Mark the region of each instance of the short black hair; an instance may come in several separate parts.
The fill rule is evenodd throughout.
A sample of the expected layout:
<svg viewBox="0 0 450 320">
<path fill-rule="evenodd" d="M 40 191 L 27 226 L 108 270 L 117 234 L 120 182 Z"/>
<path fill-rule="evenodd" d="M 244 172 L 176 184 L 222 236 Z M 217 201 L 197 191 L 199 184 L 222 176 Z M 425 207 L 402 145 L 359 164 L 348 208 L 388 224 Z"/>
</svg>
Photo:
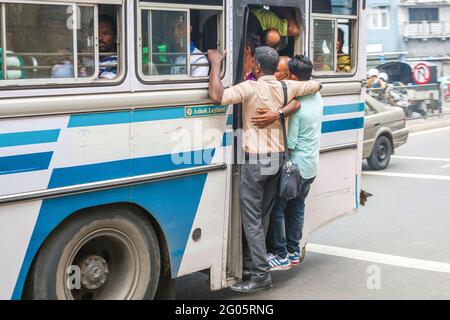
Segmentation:
<svg viewBox="0 0 450 320">
<path fill-rule="evenodd" d="M 261 39 L 261 44 L 265 46 L 269 46 L 275 49 L 280 46 L 281 40 L 281 36 L 280 32 L 276 29 L 271 28 L 262 32 L 261 34 L 260 41 Z M 274 46 L 270 46 L 267 41 L 268 35 L 271 33 L 276 33 L 279 35 L 280 41 L 277 43 L 275 47 Z"/>
<path fill-rule="evenodd" d="M 339 41 L 340 39 L 343 44 L 345 40 L 344 39 L 344 33 L 343 29 L 339 28 L 338 29 L 338 39 Z"/>
<path fill-rule="evenodd" d="M 247 35 L 245 45 L 249 47 L 251 51 L 251 55 L 254 56 L 255 54 L 255 49 L 261 46 L 260 40 L 258 36 L 255 34 L 251 33 Z"/>
<path fill-rule="evenodd" d="M 113 30 L 114 35 L 117 35 L 117 28 L 116 23 L 113 17 L 109 15 L 99 15 L 98 19 L 98 23 L 109 23 L 111 26 L 112 32 Z"/>
<path fill-rule="evenodd" d="M 279 61 L 279 56 L 278 52 L 274 49 L 268 46 L 262 46 L 255 49 L 255 55 L 254 57 L 255 63 L 259 65 L 265 75 L 274 75 L 278 67 Z"/>
<path fill-rule="evenodd" d="M 304 81 L 310 80 L 312 75 L 313 68 L 313 64 L 310 59 L 306 56 L 302 54 L 301 55 L 297 55 L 290 60 L 289 63 L 289 68 L 290 72 L 296 76 L 299 80 Z"/>
</svg>

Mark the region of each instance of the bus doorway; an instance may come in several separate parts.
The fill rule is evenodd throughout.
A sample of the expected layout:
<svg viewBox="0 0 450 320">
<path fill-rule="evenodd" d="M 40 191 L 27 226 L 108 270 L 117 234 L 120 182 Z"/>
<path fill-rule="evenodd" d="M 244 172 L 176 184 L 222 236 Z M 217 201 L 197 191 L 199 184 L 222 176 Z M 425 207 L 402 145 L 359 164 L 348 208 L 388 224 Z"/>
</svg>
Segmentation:
<svg viewBox="0 0 450 320">
<path fill-rule="evenodd" d="M 255 80 L 251 73 L 251 62 L 253 58 L 255 48 L 262 45 L 268 45 L 277 50 L 281 56 L 294 56 L 305 51 L 306 10 L 304 1 L 292 1 L 264 1 L 263 3 L 254 1 L 235 1 L 235 7 L 240 9 L 233 11 L 233 26 L 234 30 L 233 39 L 233 67 L 234 85 L 246 80 Z M 243 253 L 242 244 L 243 231 L 241 225 L 241 214 L 239 200 L 240 163 L 242 163 L 243 153 L 240 136 L 242 127 L 242 108 L 240 104 L 233 107 L 233 127 L 235 131 L 234 140 L 234 157 L 232 201 L 229 229 L 227 264 L 227 274 L 230 279 L 241 278 L 243 273 L 242 262 Z M 279 36 L 279 41 L 271 41 L 274 34 Z"/>
</svg>

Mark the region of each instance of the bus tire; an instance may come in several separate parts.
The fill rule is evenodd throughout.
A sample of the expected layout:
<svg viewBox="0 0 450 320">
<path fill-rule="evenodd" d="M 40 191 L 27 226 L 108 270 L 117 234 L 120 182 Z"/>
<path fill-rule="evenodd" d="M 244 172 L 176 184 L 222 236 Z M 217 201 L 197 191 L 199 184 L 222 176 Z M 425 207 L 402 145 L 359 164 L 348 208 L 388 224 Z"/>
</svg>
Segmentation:
<svg viewBox="0 0 450 320">
<path fill-rule="evenodd" d="M 376 141 L 373 148 L 371 156 L 367 160 L 369 167 L 373 170 L 381 170 L 385 169 L 389 165 L 391 156 L 393 151 L 393 149 L 390 139 L 385 136 L 380 136 Z"/>
<path fill-rule="evenodd" d="M 47 239 L 36 257 L 32 271 L 28 278 L 26 292 L 30 299 L 93 300 L 99 299 L 118 300 L 154 299 L 160 275 L 161 261 L 158 240 L 154 230 L 150 222 L 126 208 L 106 208 L 82 213 L 68 220 Z"/>
<path fill-rule="evenodd" d="M 176 298 L 176 289 L 175 285 L 176 285 L 175 279 L 172 279 L 170 275 L 164 275 L 161 271 L 161 275 L 159 281 L 158 288 L 156 292 L 156 294 L 154 298 L 156 300 L 175 300 Z"/>
</svg>

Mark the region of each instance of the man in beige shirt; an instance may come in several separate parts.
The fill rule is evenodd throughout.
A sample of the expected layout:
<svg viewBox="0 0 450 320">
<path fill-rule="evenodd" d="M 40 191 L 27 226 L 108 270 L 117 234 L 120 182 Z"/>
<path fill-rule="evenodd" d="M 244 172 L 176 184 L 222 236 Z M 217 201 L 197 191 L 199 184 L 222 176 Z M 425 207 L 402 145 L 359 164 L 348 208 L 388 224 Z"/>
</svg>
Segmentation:
<svg viewBox="0 0 450 320">
<path fill-rule="evenodd" d="M 262 129 L 256 126 L 252 119 L 261 115 L 261 110 L 267 110 L 269 115 L 275 112 L 283 113 L 288 116 L 299 109 L 300 105 L 296 103 L 295 97 L 314 94 L 320 90 L 321 86 L 319 82 L 313 80 L 304 82 L 286 81 L 288 92 L 288 99 L 291 103 L 284 107 L 284 95 L 281 83 L 274 77 L 279 61 L 279 56 L 275 49 L 265 46 L 256 49 L 252 66 L 252 71 L 258 81 L 246 81 L 227 89 L 223 87 L 220 77 L 221 64 L 227 53 L 221 54 L 215 50 L 209 50 L 208 55 L 211 66 L 209 94 L 214 103 L 225 105 L 242 103 L 243 123 L 242 146 L 246 156 L 245 161 L 241 166 L 240 195 L 241 215 L 246 241 L 244 248 L 244 270 L 251 278 L 247 281 L 231 286 L 232 290 L 243 292 L 251 292 L 271 288 L 272 284 L 266 254 L 265 235 L 263 222 L 271 212 L 278 189 L 280 169 L 283 161 L 284 144 L 279 120 Z"/>
</svg>

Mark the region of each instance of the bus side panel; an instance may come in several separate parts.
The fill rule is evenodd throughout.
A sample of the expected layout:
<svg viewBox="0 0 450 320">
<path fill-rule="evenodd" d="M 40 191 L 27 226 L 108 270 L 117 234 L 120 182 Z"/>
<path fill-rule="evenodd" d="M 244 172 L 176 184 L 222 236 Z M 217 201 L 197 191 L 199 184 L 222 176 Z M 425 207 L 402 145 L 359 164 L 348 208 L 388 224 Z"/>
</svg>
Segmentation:
<svg viewBox="0 0 450 320">
<path fill-rule="evenodd" d="M 19 274 L 24 263 L 24 260 L 37 219 L 40 209 L 42 201 L 28 202 L 30 203 L 4 206 L 0 206 L 0 263 L 2 266 L 0 270 L 0 300 L 7 300 L 11 299 L 15 287 L 18 280 Z M 21 295 L 19 294 L 19 300 Z"/>
<path fill-rule="evenodd" d="M 168 211 L 166 215 L 160 215 L 162 225 L 169 227 L 165 232 L 170 247 L 177 248 L 171 252 L 172 274 L 174 278 L 204 269 L 210 269 L 211 281 L 211 288 L 216 290 L 222 288 L 222 279 L 226 276 L 225 271 L 226 239 L 228 224 L 229 189 L 231 165 L 227 170 L 209 173 L 203 183 L 197 204 L 195 214 L 187 219 L 185 215 L 181 217 Z M 131 154 L 134 159 L 141 159 L 146 154 L 170 154 L 172 163 L 178 167 L 189 165 L 193 165 L 217 163 L 231 163 L 232 141 L 232 108 L 228 107 L 225 115 L 189 118 L 185 117 L 168 121 L 150 122 L 132 122 L 132 135 Z M 148 201 L 148 193 L 139 186 L 135 186 L 133 190 L 132 199 L 151 212 L 159 212 L 165 209 L 165 203 L 157 210 L 150 209 L 154 203 Z M 198 197 L 193 188 L 184 188 L 180 186 L 179 190 L 171 194 L 173 202 L 179 202 L 182 211 L 190 197 Z M 140 175 L 142 165 L 139 160 L 133 164 L 134 175 Z M 180 234 L 184 245 L 171 246 L 172 238 L 179 238 Z M 192 236 L 195 230 L 200 233 L 200 238 L 196 239 Z M 138 111 L 135 117 L 140 118 L 146 111 Z M 186 222 L 181 224 L 174 219 L 185 218 Z M 195 150 L 193 155 L 186 155 L 187 150 Z M 179 197 L 186 196 L 185 200 Z"/>
<path fill-rule="evenodd" d="M 0 167 L 1 195 L 8 195 L 28 191 L 35 191 L 191 167 L 224 162 L 227 154 L 231 152 L 229 134 L 225 132 L 228 115 L 224 114 L 187 119 L 175 108 L 160 108 L 144 113 L 123 112 L 9 120 L 3 120 L 0 152 L 0 163 L 9 165 Z M 104 204 L 131 202 L 141 206 L 153 215 L 160 225 L 168 243 L 173 277 L 207 268 L 214 269 L 216 289 L 220 286 L 222 271 L 222 259 L 218 257 L 227 249 L 222 246 L 225 230 L 227 198 L 226 188 L 228 176 L 227 171 L 185 177 L 136 186 L 69 196 L 58 198 L 0 207 L 0 224 L 2 228 L 1 239 L 12 246 L 1 246 L 1 263 L 9 267 L 1 270 L 1 299 L 20 298 L 28 272 L 35 255 L 46 238 L 63 220 L 78 210 Z M 30 162 L 18 161 L 12 164 L 10 156 L 28 155 L 32 150 L 36 154 L 45 154 Z M 181 128 L 182 136 L 197 136 L 190 142 L 171 141 L 169 133 Z M 202 238 L 194 243 L 188 241 L 194 228 L 202 228 Z M 217 128 L 203 134 L 192 129 L 197 126 L 203 128 Z M 38 132 L 42 137 L 30 137 L 28 132 Z M 18 142 L 22 141 L 25 146 L 17 146 Z"/>
<path fill-rule="evenodd" d="M 67 127 L 69 120 L 67 116 L 33 118 L 0 120 L 0 195 L 6 195 L 47 189 L 52 173 L 53 162 L 55 158 L 55 150 L 62 135 L 62 129 Z M 4 267 L 0 268 L 0 299 L 10 299 L 18 278 L 40 211 L 42 201 L 33 201 L 33 202 L 4 206 L 0 206 L 0 257 L 0 264 Z"/>
</svg>

